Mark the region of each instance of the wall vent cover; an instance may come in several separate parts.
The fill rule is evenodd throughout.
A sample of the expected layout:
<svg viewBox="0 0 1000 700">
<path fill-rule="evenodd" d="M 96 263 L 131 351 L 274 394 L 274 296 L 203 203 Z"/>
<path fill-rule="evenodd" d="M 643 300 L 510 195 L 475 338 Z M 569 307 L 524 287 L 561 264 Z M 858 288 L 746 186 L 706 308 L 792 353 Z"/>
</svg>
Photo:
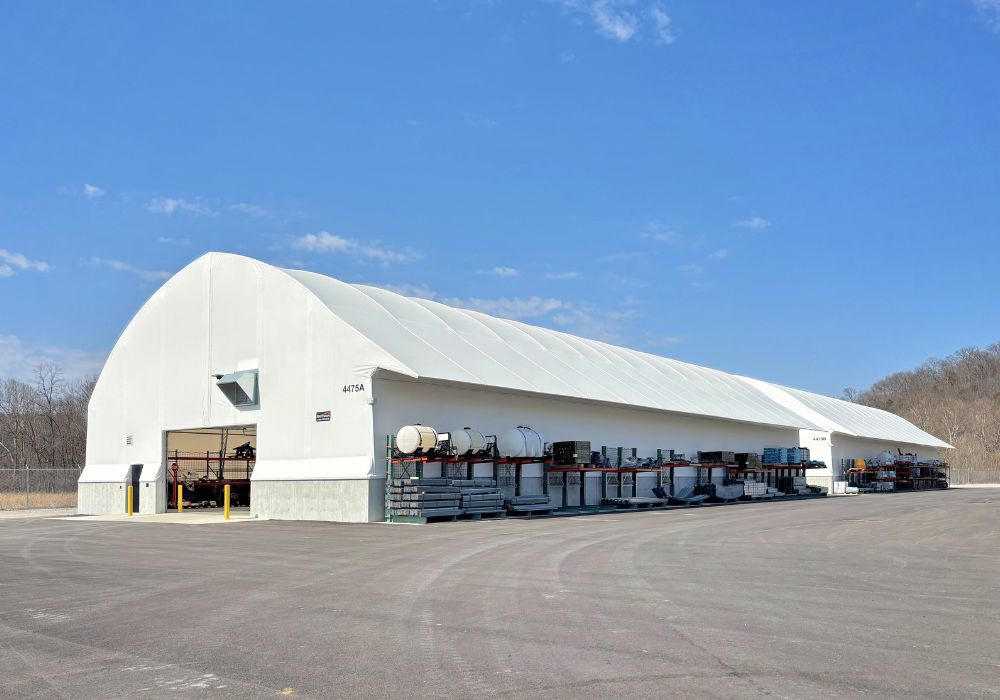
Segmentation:
<svg viewBox="0 0 1000 700">
<path fill-rule="evenodd" d="M 217 386 L 231 403 L 237 407 L 255 407 L 259 403 L 258 380 L 258 370 L 245 370 L 224 375 L 217 380 Z"/>
</svg>

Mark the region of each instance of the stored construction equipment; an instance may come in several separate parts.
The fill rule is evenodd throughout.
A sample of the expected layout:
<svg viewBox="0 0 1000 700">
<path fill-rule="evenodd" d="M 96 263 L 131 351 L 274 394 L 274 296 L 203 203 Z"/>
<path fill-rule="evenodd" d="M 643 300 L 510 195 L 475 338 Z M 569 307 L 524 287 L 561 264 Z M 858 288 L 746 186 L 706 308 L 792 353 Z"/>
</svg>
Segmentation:
<svg viewBox="0 0 1000 700">
<path fill-rule="evenodd" d="M 509 458 L 519 458 L 544 457 L 543 444 L 540 435 L 528 426 L 518 426 L 499 435 L 497 442 L 497 449 L 500 457 Z"/>
<path fill-rule="evenodd" d="M 438 434 L 434 428 L 418 424 L 401 427 L 396 434 L 396 446 L 402 454 L 426 454 L 435 450 L 438 444 Z"/>
<path fill-rule="evenodd" d="M 456 456 L 483 455 L 489 448 L 489 444 L 485 436 L 479 431 L 466 427 L 461 430 L 453 432 L 450 436 L 452 451 Z"/>
<path fill-rule="evenodd" d="M 561 441 L 553 443 L 553 460 L 555 465 L 562 466 L 577 464 L 591 464 L 591 445 L 590 441 Z"/>
</svg>

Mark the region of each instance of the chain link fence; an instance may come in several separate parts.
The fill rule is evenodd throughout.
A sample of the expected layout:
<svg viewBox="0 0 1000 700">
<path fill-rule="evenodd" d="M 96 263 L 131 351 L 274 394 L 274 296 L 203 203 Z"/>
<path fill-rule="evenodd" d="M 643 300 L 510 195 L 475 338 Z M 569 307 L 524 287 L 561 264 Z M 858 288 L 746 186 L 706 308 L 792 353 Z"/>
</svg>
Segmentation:
<svg viewBox="0 0 1000 700">
<path fill-rule="evenodd" d="M 0 510 L 10 510 L 36 508 L 59 508 L 74 507 L 77 502 L 77 482 L 83 468 L 38 468 L 24 467 L 22 468 L 0 468 Z"/>
</svg>

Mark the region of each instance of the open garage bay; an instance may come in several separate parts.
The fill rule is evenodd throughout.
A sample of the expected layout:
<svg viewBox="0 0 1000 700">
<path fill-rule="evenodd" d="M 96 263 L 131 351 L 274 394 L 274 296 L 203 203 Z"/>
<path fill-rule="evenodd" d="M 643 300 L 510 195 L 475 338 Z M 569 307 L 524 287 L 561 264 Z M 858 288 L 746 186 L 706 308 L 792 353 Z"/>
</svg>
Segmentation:
<svg viewBox="0 0 1000 700">
<path fill-rule="evenodd" d="M 973 489 L 530 521 L 465 522 L 426 526 L 251 521 L 219 525 L 27 519 L 0 520 L 0 697 L 238 696 L 245 697 L 465 697 L 748 696 L 824 697 L 845 696 L 974 697 L 998 692 L 1000 674 L 1000 490 Z"/>
</svg>

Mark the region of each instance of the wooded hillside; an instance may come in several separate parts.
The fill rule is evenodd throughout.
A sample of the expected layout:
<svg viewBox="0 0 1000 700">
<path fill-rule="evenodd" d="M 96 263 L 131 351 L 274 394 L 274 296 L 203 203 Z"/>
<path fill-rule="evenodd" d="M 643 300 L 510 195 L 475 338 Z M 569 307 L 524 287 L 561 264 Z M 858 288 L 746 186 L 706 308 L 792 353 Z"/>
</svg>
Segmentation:
<svg viewBox="0 0 1000 700">
<path fill-rule="evenodd" d="M 877 382 L 865 391 L 845 390 L 845 397 L 856 402 L 896 413 L 956 447 L 954 451 L 946 450 L 943 455 L 952 465 L 952 483 L 1000 482 L 1000 342 L 984 348 L 965 348 L 944 359 L 931 359 L 915 370 L 893 374 Z"/>
</svg>

